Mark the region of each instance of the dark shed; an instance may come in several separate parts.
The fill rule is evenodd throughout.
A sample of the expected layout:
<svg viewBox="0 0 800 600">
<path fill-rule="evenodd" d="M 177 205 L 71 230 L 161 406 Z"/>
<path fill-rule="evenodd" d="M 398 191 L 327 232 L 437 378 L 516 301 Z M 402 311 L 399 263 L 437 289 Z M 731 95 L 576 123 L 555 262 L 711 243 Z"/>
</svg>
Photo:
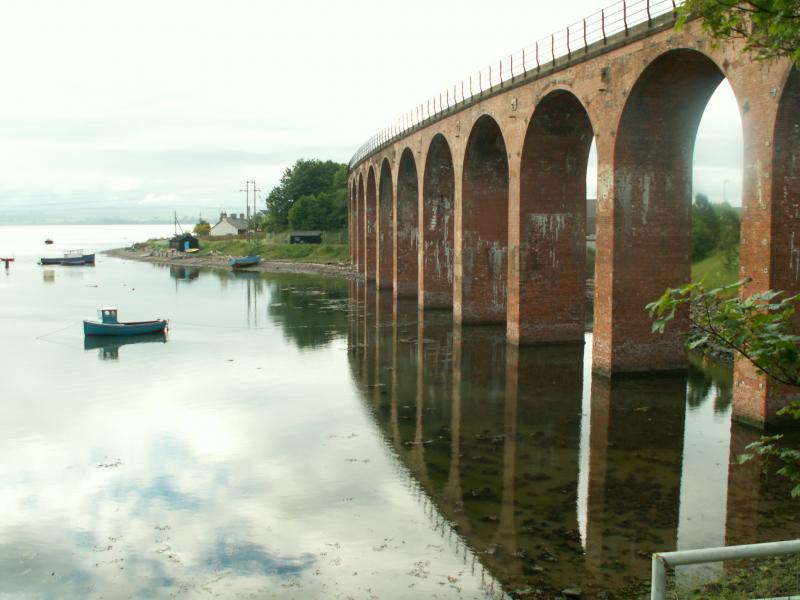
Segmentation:
<svg viewBox="0 0 800 600">
<path fill-rule="evenodd" d="M 322 231 L 292 231 L 288 237 L 288 242 L 291 244 L 321 244 L 322 240 Z"/>
<path fill-rule="evenodd" d="M 170 239 L 170 248 L 184 252 L 190 249 L 199 248 L 199 242 L 196 237 L 189 233 L 184 233 L 177 235 Z"/>
</svg>

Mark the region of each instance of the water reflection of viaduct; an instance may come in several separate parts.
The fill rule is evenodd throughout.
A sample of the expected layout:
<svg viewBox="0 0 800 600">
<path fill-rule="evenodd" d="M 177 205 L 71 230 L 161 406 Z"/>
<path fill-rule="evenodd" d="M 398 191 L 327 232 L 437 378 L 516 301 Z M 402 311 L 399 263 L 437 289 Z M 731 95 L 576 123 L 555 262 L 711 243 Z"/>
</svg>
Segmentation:
<svg viewBox="0 0 800 600">
<path fill-rule="evenodd" d="M 664 336 L 653 335 L 643 307 L 667 288 L 688 280 L 690 269 L 690 220 L 692 159 L 695 134 L 709 96 L 724 78 L 730 83 L 740 109 L 744 143 L 741 273 L 753 278 L 750 291 L 766 289 L 800 290 L 800 254 L 793 239 L 800 239 L 800 160 L 796 159 L 800 130 L 800 73 L 787 61 L 751 62 L 736 42 L 712 49 L 696 20 L 677 33 L 669 13 L 556 60 L 548 72 L 532 70 L 459 102 L 356 155 L 350 169 L 350 244 L 353 261 L 368 280 L 399 295 L 416 297 L 420 308 L 451 307 L 456 323 L 504 323 L 510 343 L 521 345 L 582 340 L 584 323 L 585 189 L 587 159 L 592 141 L 596 141 L 598 172 L 596 283 L 594 306 L 593 368 L 606 373 L 685 368 L 687 359 L 678 326 Z M 734 416 L 759 423 L 770 420 L 785 398 L 740 365 L 734 390 Z"/>
<path fill-rule="evenodd" d="M 723 443 L 723 457 L 716 456 L 718 483 L 706 472 L 685 467 L 691 445 L 708 439 L 708 431 L 692 437 L 685 432 L 687 403 L 690 409 L 702 399 L 706 382 L 701 371 L 691 371 L 688 390 L 686 374 L 668 374 L 645 378 L 610 379 L 596 375 L 584 383 L 583 346 L 567 344 L 558 348 L 521 348 L 506 344 L 501 329 L 454 325 L 447 313 L 419 313 L 416 307 L 362 282 L 352 282 L 349 322 L 349 357 L 351 370 L 364 398 L 392 450 L 408 468 L 440 514 L 451 523 L 492 574 L 508 589 L 532 586 L 554 591 L 578 583 L 584 590 L 616 588 L 633 579 L 648 579 L 651 552 L 692 546 L 761 541 L 786 535 L 769 516 L 771 511 L 786 510 L 787 492 L 768 490 L 758 466 L 738 467 L 736 457 L 757 434 L 747 427 L 732 424 L 730 448 Z M 725 414 L 731 400 L 729 379 L 715 409 Z"/>
</svg>

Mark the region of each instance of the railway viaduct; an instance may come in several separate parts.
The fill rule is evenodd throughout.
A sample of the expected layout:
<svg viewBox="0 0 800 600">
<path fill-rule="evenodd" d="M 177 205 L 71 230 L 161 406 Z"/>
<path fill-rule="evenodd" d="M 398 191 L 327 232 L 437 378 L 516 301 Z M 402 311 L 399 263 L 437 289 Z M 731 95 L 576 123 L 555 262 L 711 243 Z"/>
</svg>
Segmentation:
<svg viewBox="0 0 800 600">
<path fill-rule="evenodd" d="M 731 84 L 740 110 L 744 144 L 740 275 L 753 278 L 744 293 L 770 289 L 800 292 L 800 74 L 787 59 L 753 62 L 736 41 L 713 46 L 695 19 L 676 32 L 671 4 L 659 14 L 656 0 L 620 3 L 617 13 L 605 11 L 566 30 L 566 48 L 563 33 L 528 51 L 474 77 L 408 114 L 401 122 L 367 142 L 354 156 L 349 171 L 349 221 L 351 258 L 361 274 L 379 288 L 391 288 L 397 297 L 416 295 L 419 309 L 451 308 L 455 323 L 504 323 L 509 343 L 517 345 L 583 342 L 585 323 L 585 276 L 586 170 L 592 140 L 596 142 L 598 177 L 593 350 L 593 370 L 606 374 L 681 369 L 688 363 L 682 336 L 687 322 L 678 322 L 663 335 L 653 334 L 644 306 L 670 287 L 690 280 L 692 160 L 696 132 L 709 97 L 724 78 Z M 775 413 L 793 394 L 769 382 L 740 360 L 735 369 L 734 417 L 761 426 L 777 421 Z"/>
</svg>

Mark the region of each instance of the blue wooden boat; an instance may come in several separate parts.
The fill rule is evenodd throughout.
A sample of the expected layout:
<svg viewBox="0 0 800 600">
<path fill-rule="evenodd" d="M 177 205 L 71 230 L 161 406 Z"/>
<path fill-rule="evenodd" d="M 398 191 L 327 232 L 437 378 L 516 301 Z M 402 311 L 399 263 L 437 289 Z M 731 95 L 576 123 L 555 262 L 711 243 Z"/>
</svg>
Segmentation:
<svg viewBox="0 0 800 600">
<path fill-rule="evenodd" d="M 113 308 L 103 308 L 98 310 L 100 321 L 94 321 L 84 320 L 84 334 L 87 336 L 121 336 L 147 334 L 162 332 L 166 330 L 168 323 L 166 319 L 159 319 L 150 321 L 132 322 L 119 322 L 117 318 L 117 309 Z"/>
<path fill-rule="evenodd" d="M 227 264 L 234 269 L 237 269 L 251 267 L 257 265 L 261 259 L 260 255 L 250 255 L 250 256 L 234 258 L 230 260 Z"/>
</svg>

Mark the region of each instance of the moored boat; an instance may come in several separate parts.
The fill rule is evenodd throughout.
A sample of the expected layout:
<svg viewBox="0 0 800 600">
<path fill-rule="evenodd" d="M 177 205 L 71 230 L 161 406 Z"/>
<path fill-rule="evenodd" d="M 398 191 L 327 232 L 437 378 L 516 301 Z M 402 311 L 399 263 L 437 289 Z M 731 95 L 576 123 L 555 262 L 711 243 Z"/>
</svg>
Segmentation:
<svg viewBox="0 0 800 600">
<path fill-rule="evenodd" d="M 260 255 L 250 255 L 250 256 L 234 258 L 228 261 L 227 265 L 233 268 L 233 269 L 237 269 L 251 267 L 259 264 L 261 259 Z"/>
<path fill-rule="evenodd" d="M 44 265 L 66 265 L 70 266 L 83 265 L 95 265 L 95 254 L 83 254 L 83 250 L 75 250 L 71 251 L 65 252 L 63 257 L 51 258 L 42 257 L 39 264 Z"/>
<path fill-rule="evenodd" d="M 84 328 L 84 334 L 87 336 L 110 336 L 131 335 L 148 334 L 162 332 L 167 329 L 168 321 L 164 319 L 158 319 L 150 321 L 128 322 L 119 322 L 117 316 L 117 308 L 99 308 L 98 313 L 101 320 L 95 321 L 84 320 L 83 324 Z"/>
</svg>

